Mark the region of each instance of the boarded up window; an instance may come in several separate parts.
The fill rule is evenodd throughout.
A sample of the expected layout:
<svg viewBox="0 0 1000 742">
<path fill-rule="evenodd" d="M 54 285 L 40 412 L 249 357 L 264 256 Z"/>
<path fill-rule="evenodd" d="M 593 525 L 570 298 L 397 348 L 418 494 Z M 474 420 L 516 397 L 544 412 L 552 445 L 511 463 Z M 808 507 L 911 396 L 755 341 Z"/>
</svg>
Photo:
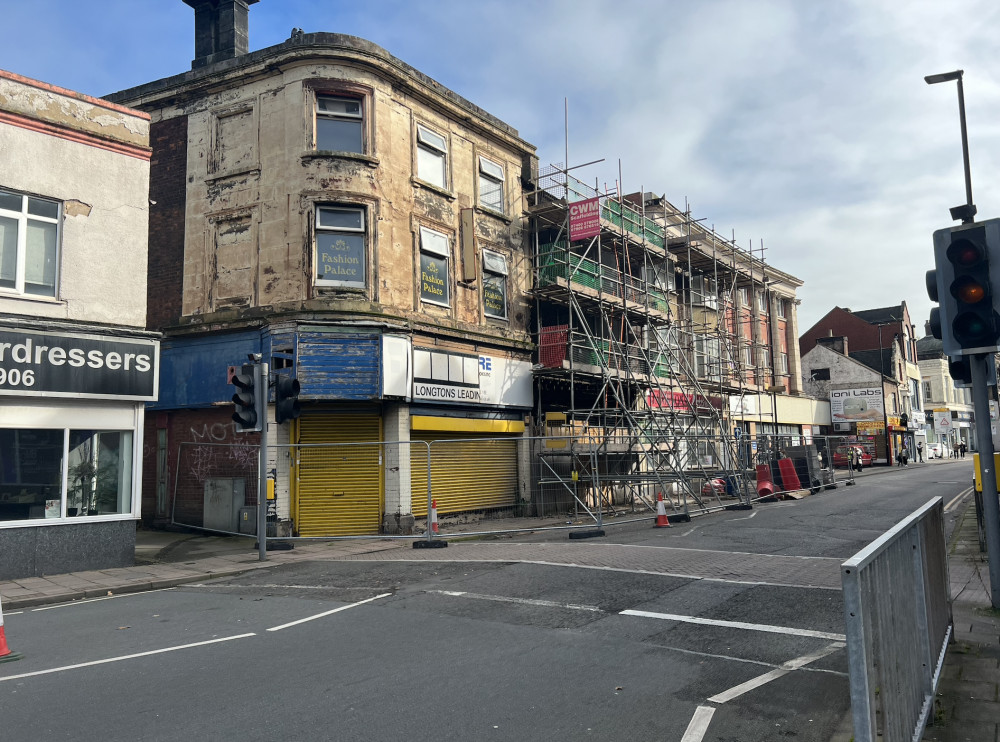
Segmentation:
<svg viewBox="0 0 1000 742">
<path fill-rule="evenodd" d="M 255 167 L 256 127 L 253 111 L 249 109 L 217 118 L 216 148 L 213 159 L 215 172 L 239 172 Z"/>
<path fill-rule="evenodd" d="M 215 308 L 230 306 L 248 306 L 252 304 L 256 272 L 256 253 L 252 217 L 248 214 L 216 222 L 215 241 L 216 273 L 213 292 L 213 303 Z"/>
</svg>

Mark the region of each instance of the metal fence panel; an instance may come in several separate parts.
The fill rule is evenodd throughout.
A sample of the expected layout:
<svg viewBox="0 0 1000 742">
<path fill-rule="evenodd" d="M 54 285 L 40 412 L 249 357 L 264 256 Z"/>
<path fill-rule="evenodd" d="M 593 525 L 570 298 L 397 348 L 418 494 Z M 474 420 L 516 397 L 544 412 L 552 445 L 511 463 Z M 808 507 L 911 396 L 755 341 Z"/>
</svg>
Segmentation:
<svg viewBox="0 0 1000 742">
<path fill-rule="evenodd" d="M 842 577 L 855 742 L 900 742 L 920 739 L 928 719 L 952 628 L 942 498 L 934 498 L 842 565 Z"/>
</svg>

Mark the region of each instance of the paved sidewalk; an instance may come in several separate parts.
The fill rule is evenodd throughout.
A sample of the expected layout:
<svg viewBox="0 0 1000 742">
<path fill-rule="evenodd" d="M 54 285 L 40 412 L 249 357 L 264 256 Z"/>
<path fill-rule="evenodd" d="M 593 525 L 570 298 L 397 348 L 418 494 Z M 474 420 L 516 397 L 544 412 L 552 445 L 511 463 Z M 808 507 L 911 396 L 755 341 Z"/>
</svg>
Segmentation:
<svg viewBox="0 0 1000 742">
<path fill-rule="evenodd" d="M 992 609 L 989 585 L 989 568 L 985 554 L 980 553 L 974 506 L 971 501 L 953 535 L 949 559 L 949 573 L 953 603 L 954 641 L 948 649 L 936 700 L 934 717 L 923 738 L 924 742 L 1000 742 L 1000 611 Z"/>
</svg>

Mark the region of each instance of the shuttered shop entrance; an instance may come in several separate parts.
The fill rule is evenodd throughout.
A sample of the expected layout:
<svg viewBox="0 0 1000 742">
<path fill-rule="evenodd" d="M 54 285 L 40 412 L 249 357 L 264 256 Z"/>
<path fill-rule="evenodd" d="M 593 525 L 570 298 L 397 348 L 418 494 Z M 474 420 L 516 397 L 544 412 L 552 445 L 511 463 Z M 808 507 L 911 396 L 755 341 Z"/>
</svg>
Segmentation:
<svg viewBox="0 0 1000 742">
<path fill-rule="evenodd" d="M 299 536 L 336 536 L 378 534 L 380 529 L 382 503 L 380 449 L 379 445 L 346 446 L 331 445 L 300 448 L 298 462 L 298 488 L 296 528 Z M 299 420 L 299 444 L 338 444 L 380 441 L 380 418 L 378 414 L 328 414 L 303 415 Z"/>
<path fill-rule="evenodd" d="M 436 500 L 439 514 L 511 506 L 517 502 L 518 494 L 517 450 L 518 436 L 499 440 L 493 435 L 478 435 L 463 433 L 447 435 L 440 432 L 413 430 L 411 434 L 411 441 L 426 441 L 430 443 L 432 482 L 432 494 Z M 427 517 L 427 450 L 423 445 L 410 446 L 412 512 L 415 517 Z M 463 440 L 443 440 L 460 436 Z"/>
</svg>

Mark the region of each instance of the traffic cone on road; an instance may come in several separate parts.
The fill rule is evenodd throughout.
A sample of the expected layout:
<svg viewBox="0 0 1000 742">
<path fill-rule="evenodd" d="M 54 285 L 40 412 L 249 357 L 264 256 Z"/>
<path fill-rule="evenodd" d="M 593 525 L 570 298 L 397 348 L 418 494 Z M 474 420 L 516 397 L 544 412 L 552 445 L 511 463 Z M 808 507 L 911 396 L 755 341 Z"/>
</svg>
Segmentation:
<svg viewBox="0 0 1000 742">
<path fill-rule="evenodd" d="M 438 534 L 439 530 L 436 503 L 436 499 L 432 499 L 431 508 L 431 522 L 430 529 L 433 534 Z"/>
<path fill-rule="evenodd" d="M 659 528 L 662 527 L 671 527 L 667 516 L 663 499 L 662 493 L 658 492 L 657 495 L 657 513 L 655 527 Z"/>
<path fill-rule="evenodd" d="M 5 635 L 2 606 L 2 602 L 0 602 L 0 663 L 22 659 L 22 654 L 13 652 L 8 646 Z"/>
</svg>

